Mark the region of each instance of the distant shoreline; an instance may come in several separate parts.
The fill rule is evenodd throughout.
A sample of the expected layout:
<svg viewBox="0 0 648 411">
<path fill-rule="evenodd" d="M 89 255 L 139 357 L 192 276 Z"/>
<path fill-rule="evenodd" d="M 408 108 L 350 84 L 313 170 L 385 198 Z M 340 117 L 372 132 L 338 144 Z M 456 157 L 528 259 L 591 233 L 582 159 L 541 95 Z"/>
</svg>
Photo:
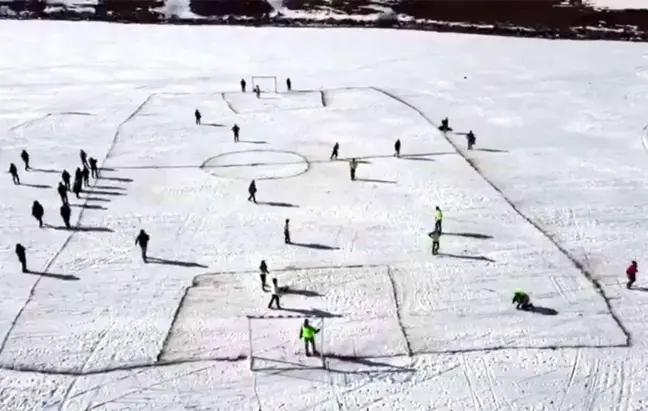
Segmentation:
<svg viewBox="0 0 648 411">
<path fill-rule="evenodd" d="M 364 10 L 348 9 L 345 13 L 327 14 L 318 9 L 298 10 L 289 10 L 291 15 L 267 12 L 269 5 L 265 3 L 266 8 L 256 7 L 252 10 L 239 7 L 236 14 L 212 14 L 223 10 L 198 9 L 207 16 L 198 16 L 192 11 L 189 18 L 167 17 L 160 11 L 160 0 L 142 0 L 137 3 L 115 2 L 110 4 L 69 6 L 37 3 L 38 2 L 0 0 L 0 19 L 31 20 L 93 21 L 138 24 L 217 25 L 233 25 L 263 27 L 334 27 L 383 28 L 531 38 L 580 40 L 602 40 L 648 42 L 648 10 L 597 10 L 590 7 L 579 7 L 560 5 L 558 0 L 533 0 L 521 1 L 499 0 L 431 0 L 413 5 L 406 0 L 393 13 L 380 15 L 368 13 Z M 357 2 L 353 2 L 354 7 L 359 7 Z M 142 4 L 150 6 L 143 9 Z"/>
</svg>

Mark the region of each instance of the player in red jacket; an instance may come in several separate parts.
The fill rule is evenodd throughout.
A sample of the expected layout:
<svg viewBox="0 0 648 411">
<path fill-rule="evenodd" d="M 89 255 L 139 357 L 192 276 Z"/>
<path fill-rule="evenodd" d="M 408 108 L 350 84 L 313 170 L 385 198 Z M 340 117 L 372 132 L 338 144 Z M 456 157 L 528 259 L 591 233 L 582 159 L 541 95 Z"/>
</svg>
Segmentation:
<svg viewBox="0 0 648 411">
<path fill-rule="evenodd" d="M 636 275 L 638 271 L 637 263 L 636 261 L 632 261 L 631 265 L 627 268 L 626 273 L 628 279 L 627 288 L 630 289 L 635 281 L 636 281 Z"/>
</svg>

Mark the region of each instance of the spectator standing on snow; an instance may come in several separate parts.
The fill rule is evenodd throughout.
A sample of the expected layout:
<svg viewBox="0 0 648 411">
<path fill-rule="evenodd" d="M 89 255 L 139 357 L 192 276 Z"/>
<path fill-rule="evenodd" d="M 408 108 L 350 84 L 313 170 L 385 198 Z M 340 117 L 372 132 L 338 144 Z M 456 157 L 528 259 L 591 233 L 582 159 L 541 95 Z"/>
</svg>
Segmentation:
<svg viewBox="0 0 648 411">
<path fill-rule="evenodd" d="M 20 183 L 20 181 L 17 168 L 15 164 L 13 163 L 11 163 L 9 169 L 9 173 L 11 174 L 12 178 L 14 184 L 19 185 Z"/>
<path fill-rule="evenodd" d="M 65 188 L 67 191 L 71 191 L 70 182 L 70 180 L 71 176 L 67 170 L 63 170 L 61 177 L 64 184 Z"/>
<path fill-rule="evenodd" d="M 82 175 L 84 186 L 89 187 L 90 184 L 89 183 L 90 173 L 89 168 L 84 166 L 82 173 Z"/>
<path fill-rule="evenodd" d="M 67 192 L 65 185 L 61 182 L 59 182 L 57 189 L 59 195 L 63 204 L 69 204 Z"/>
<path fill-rule="evenodd" d="M 400 139 L 397 139 L 397 140 L 394 145 L 394 149 L 395 151 L 394 156 L 396 157 L 400 157 L 401 143 Z"/>
<path fill-rule="evenodd" d="M 70 230 L 70 224 L 71 210 L 68 204 L 66 203 L 67 204 L 63 204 L 60 208 L 60 214 L 66 228 Z"/>
<path fill-rule="evenodd" d="M 240 82 L 241 91 L 244 93 L 246 92 L 246 84 L 247 84 L 245 80 L 243 79 L 241 79 Z"/>
<path fill-rule="evenodd" d="M 266 282 L 267 275 L 269 274 L 268 268 L 266 263 L 265 260 L 262 260 L 259 267 L 260 272 L 260 276 L 262 288 L 263 291 L 265 291 L 267 285 Z"/>
<path fill-rule="evenodd" d="M 234 142 L 239 142 L 239 137 L 240 127 L 236 124 L 234 124 L 234 125 L 231 130 L 232 130 L 234 137 Z"/>
<path fill-rule="evenodd" d="M 438 255 L 440 248 L 440 238 L 441 234 L 440 232 L 435 230 L 436 231 L 434 231 L 428 234 L 432 240 L 432 254 L 434 255 Z"/>
<path fill-rule="evenodd" d="M 635 282 L 636 280 L 636 275 L 638 272 L 638 268 L 637 263 L 636 261 L 632 261 L 630 266 L 627 268 L 626 273 L 628 280 L 627 284 L 627 288 L 630 289 Z"/>
<path fill-rule="evenodd" d="M 260 97 L 261 91 L 259 86 L 257 85 L 256 85 L 254 90 L 256 95 L 256 98 L 259 99 Z"/>
<path fill-rule="evenodd" d="M 292 89 L 292 83 L 290 78 L 287 78 L 286 81 L 286 86 L 288 91 L 291 91 Z"/>
<path fill-rule="evenodd" d="M 142 229 L 137 237 L 135 241 L 135 244 L 140 246 L 142 259 L 146 264 L 148 261 L 147 253 L 148 245 L 150 238 L 148 234 Z"/>
<path fill-rule="evenodd" d="M 197 109 L 196 108 L 194 115 L 195 113 L 195 121 L 197 125 L 200 125 L 201 123 L 201 119 L 202 117 L 200 111 Z"/>
<path fill-rule="evenodd" d="M 98 170 L 97 161 L 95 158 L 91 157 L 90 157 L 88 161 L 89 162 L 91 174 L 92 178 L 98 178 Z"/>
<path fill-rule="evenodd" d="M 285 220 L 284 229 L 284 240 L 285 244 L 291 244 L 290 227 L 290 220 L 288 219 Z"/>
<path fill-rule="evenodd" d="M 278 285 L 278 281 L 275 277 L 272 280 L 272 294 L 270 302 L 268 306 L 269 309 L 272 309 L 273 304 L 276 303 L 276 309 L 281 309 L 280 303 L 280 299 L 281 291 Z"/>
<path fill-rule="evenodd" d="M 439 128 L 439 130 L 445 133 L 446 133 L 453 130 L 449 126 L 449 120 L 447 117 L 443 119 L 442 118 L 441 125 Z"/>
<path fill-rule="evenodd" d="M 18 258 L 22 268 L 22 273 L 26 273 L 28 272 L 26 256 L 26 251 L 23 245 L 19 243 L 17 243 L 15 248 L 15 252 Z"/>
<path fill-rule="evenodd" d="M 333 149 L 330 158 L 330 160 L 336 160 L 338 159 L 339 151 L 339 144 L 337 141 L 333 147 Z"/>
<path fill-rule="evenodd" d="M 81 198 L 80 197 L 80 193 L 82 192 L 82 179 L 75 179 L 73 185 L 73 191 L 77 199 Z"/>
<path fill-rule="evenodd" d="M 252 201 L 256 204 L 257 203 L 256 196 L 257 190 L 255 180 L 254 181 L 253 179 L 248 188 L 249 198 L 248 196 L 248 201 Z"/>
<path fill-rule="evenodd" d="M 435 208 L 435 231 L 436 231 L 440 234 L 442 234 L 442 229 L 443 213 L 438 205 Z"/>
<path fill-rule="evenodd" d="M 89 167 L 87 160 L 87 154 L 84 150 L 80 150 L 80 157 L 83 167 Z"/>
<path fill-rule="evenodd" d="M 24 163 L 26 172 L 27 171 L 30 170 L 30 157 L 27 151 L 26 150 L 22 150 L 21 154 L 21 158 Z"/>
<path fill-rule="evenodd" d="M 42 205 L 37 201 L 34 201 L 32 207 L 32 215 L 39 223 L 39 227 L 43 228 L 43 223 L 44 209 Z"/>
<path fill-rule="evenodd" d="M 467 148 L 468 150 L 472 150 L 476 142 L 476 137 L 471 129 L 466 136 L 467 140 Z"/>
<path fill-rule="evenodd" d="M 352 181 L 355 181 L 356 171 L 356 170 L 358 166 L 357 160 L 354 158 L 352 158 L 349 164 L 350 168 L 350 176 Z"/>
</svg>

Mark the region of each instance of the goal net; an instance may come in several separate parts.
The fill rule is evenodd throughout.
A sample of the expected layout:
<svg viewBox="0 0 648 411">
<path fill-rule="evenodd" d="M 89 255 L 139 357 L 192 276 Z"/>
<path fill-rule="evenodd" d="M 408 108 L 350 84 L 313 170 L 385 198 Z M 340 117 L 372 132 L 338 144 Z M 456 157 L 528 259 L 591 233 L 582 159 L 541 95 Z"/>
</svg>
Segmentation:
<svg viewBox="0 0 648 411">
<path fill-rule="evenodd" d="M 255 89 L 258 84 L 261 92 L 270 92 L 277 93 L 278 89 L 277 76 L 251 76 L 251 82 L 253 90 Z"/>
<path fill-rule="evenodd" d="M 315 368 L 325 368 L 324 325 L 324 317 L 296 316 L 248 316 L 249 350 L 248 354 L 250 370 L 254 371 L 288 369 Z M 299 338 L 301 328 L 305 319 L 309 320 L 310 325 L 319 331 L 315 336 L 315 347 L 320 355 L 306 356 L 305 341 Z"/>
</svg>

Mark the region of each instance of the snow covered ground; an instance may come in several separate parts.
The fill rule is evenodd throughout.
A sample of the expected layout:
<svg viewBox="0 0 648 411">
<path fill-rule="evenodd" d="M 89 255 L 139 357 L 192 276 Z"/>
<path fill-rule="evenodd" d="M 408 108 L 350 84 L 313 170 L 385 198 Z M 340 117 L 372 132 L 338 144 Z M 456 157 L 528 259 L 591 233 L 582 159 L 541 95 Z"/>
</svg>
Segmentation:
<svg viewBox="0 0 648 411">
<path fill-rule="evenodd" d="M 644 0 L 586 0 L 585 3 L 592 6 L 597 8 L 616 9 L 620 10 L 629 9 L 648 9 L 648 3 Z"/>
<path fill-rule="evenodd" d="M 648 407 L 645 289 L 625 290 L 623 271 L 632 258 L 639 260 L 641 284 L 648 209 L 646 151 L 642 142 L 648 99 L 648 72 L 642 44 L 558 42 L 396 31 L 146 26 L 41 22 L 3 22 L 0 35 L 16 41 L 0 43 L 0 163 L 6 168 L 28 148 L 34 171 L 21 171 L 22 186 L 14 186 L 8 173 L 2 179 L 2 241 L 0 265 L 0 409 L 286 410 L 417 409 L 480 410 L 639 410 Z M 71 201 L 78 231 L 59 229 L 57 185 L 61 169 L 75 170 L 81 147 L 105 167 L 91 192 Z M 248 324 L 247 317 L 281 314 L 323 317 L 323 359 L 304 359 L 297 338 L 300 319 L 254 319 Z M 283 312 L 266 310 L 269 294 L 262 292 L 256 270 L 262 258 L 289 292 L 282 300 Z M 281 93 L 240 94 L 237 81 L 257 75 L 277 75 Z M 433 230 L 435 204 L 446 212 L 440 257 L 431 256 L 428 232 Z M 541 313 L 516 312 L 509 300 L 517 287 L 528 290 Z M 150 232 L 152 264 L 143 264 L 133 243 L 140 227 Z M 340 142 L 340 159 L 359 158 L 358 181 L 350 182 L 346 161 L 328 161 L 333 143 Z M 26 245 L 32 274 L 21 274 L 13 251 L 16 241 Z M 29 212 L 34 199 L 45 205 L 47 228 L 39 229 Z M 446 115 L 458 133 L 444 137 L 435 127 Z M 249 180 L 257 179 L 259 205 L 246 202 Z M 471 129 L 477 134 L 477 150 L 466 151 L 463 133 Z M 290 217 L 294 245 L 283 244 L 282 227 Z M 241 143 L 233 143 L 230 128 L 235 122 L 241 126 Z M 395 139 L 403 141 L 402 158 L 392 157 Z M 194 125 L 193 109 L 202 110 L 204 126 Z M 285 93 L 284 77 L 291 76 L 296 91 Z M 250 371 L 250 342 L 256 371 Z"/>
</svg>

